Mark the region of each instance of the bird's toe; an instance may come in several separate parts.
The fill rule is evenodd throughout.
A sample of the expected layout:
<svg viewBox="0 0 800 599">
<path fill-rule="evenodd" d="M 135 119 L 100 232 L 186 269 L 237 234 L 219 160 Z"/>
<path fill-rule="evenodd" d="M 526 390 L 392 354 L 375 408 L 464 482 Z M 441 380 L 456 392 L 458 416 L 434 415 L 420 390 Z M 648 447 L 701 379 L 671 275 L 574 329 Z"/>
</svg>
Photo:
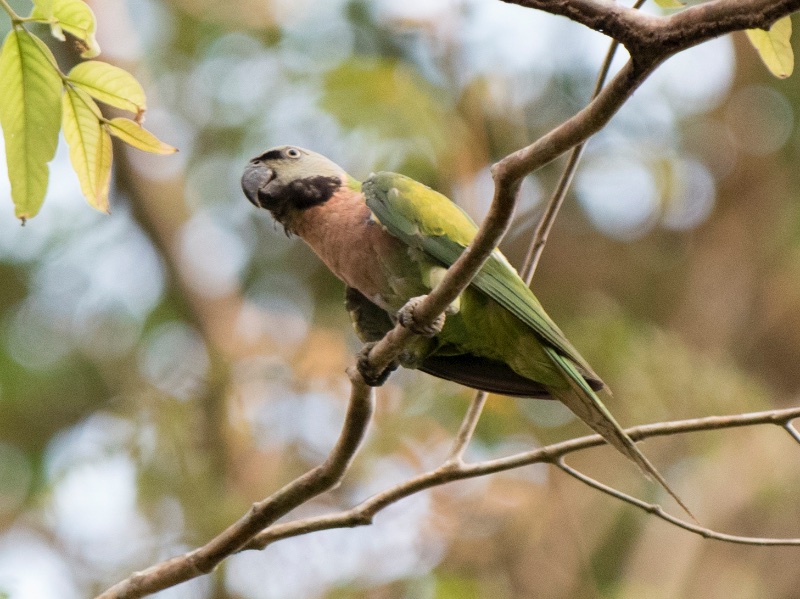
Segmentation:
<svg viewBox="0 0 800 599">
<path fill-rule="evenodd" d="M 445 315 L 441 314 L 430 324 L 419 323 L 415 315 L 416 309 L 426 296 L 419 296 L 410 299 L 397 313 L 397 318 L 401 325 L 409 330 L 413 333 L 425 337 L 433 337 L 441 333 L 443 327 L 445 322 Z"/>
</svg>

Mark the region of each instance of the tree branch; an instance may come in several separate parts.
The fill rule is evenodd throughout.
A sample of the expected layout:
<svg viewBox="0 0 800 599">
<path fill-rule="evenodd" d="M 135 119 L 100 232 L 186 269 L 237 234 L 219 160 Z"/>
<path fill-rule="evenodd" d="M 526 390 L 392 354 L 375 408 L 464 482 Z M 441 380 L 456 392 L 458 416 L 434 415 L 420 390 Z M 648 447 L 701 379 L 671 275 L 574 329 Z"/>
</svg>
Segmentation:
<svg viewBox="0 0 800 599">
<path fill-rule="evenodd" d="M 625 35 L 612 35 L 628 48 L 632 58 L 593 99 L 586 107 L 534 143 L 507 156 L 491 168 L 496 190 L 488 213 L 473 241 L 450 268 L 444 278 L 414 310 L 414 319 L 421 328 L 432 324 L 465 289 L 508 230 L 515 210 L 519 189 L 523 178 L 589 138 L 605 126 L 632 94 L 658 65 L 674 53 L 735 30 L 760 27 L 767 28 L 777 19 L 800 8 L 800 0 L 719 0 L 687 9 L 670 17 L 656 17 L 644 15 L 637 10 L 595 0 L 504 0 L 555 14 L 560 14 L 604 32 L 625 31 Z M 373 346 L 368 358 L 375 371 L 383 371 L 395 360 L 415 335 L 399 322 L 384 338 Z"/>
<path fill-rule="evenodd" d="M 623 44 L 635 60 L 649 61 L 660 56 L 662 60 L 672 54 L 711 39 L 731 32 L 749 29 L 768 29 L 776 20 L 800 9 L 800 0 L 716 0 L 687 8 L 668 16 L 647 15 L 634 9 L 598 0 L 501 0 L 507 3 L 535 9 L 558 16 L 562 16 L 608 36 Z"/>
<path fill-rule="evenodd" d="M 657 62 L 641 69 L 629 61 L 612 80 L 585 108 L 533 144 L 506 157 L 491 168 L 495 183 L 495 193 L 490 209 L 473 241 L 450 268 L 444 278 L 414 310 L 415 321 L 422 326 L 429 325 L 457 298 L 470 283 L 487 258 L 503 238 L 512 220 L 522 179 L 528 174 L 550 162 L 572 147 L 586 140 L 606 124 L 655 67 Z M 376 371 L 383 371 L 397 357 L 415 335 L 399 322 L 387 335 L 372 348 L 368 358 Z"/>
<path fill-rule="evenodd" d="M 571 184 L 586 143 L 582 142 L 574 147 L 571 152 L 567 163 L 555 189 L 536 228 L 527 253 L 520 270 L 520 275 L 529 287 L 553 225 Z M 595 99 L 602 89 L 608 75 L 610 67 L 619 45 L 619 41 L 613 40 L 610 45 L 600 69 L 591 98 Z M 632 9 L 638 10 L 644 4 L 645 0 L 637 0 Z"/>
<path fill-rule="evenodd" d="M 507 156 L 492 167 L 495 191 L 490 209 L 474 240 L 450 268 L 444 278 L 414 310 L 414 319 L 422 328 L 433 323 L 470 283 L 490 254 L 499 244 L 509 227 L 515 210 L 519 189 L 523 178 L 584 141 L 604 127 L 639 86 L 659 64 L 677 52 L 732 31 L 753 28 L 768 28 L 777 19 L 800 9 L 800 0 L 719 0 L 686 9 L 669 17 L 644 15 L 634 8 L 623 8 L 616 4 L 591 0 L 504 0 L 554 14 L 561 14 L 599 31 L 605 32 L 625 45 L 631 54 L 631 59 L 584 109 L 532 144 Z M 369 353 L 369 361 L 379 373 L 391 364 L 415 335 L 398 323 Z"/>
<path fill-rule="evenodd" d="M 105 591 L 96 599 L 135 599 L 167 588 L 209 572 L 224 559 L 237 551 L 259 532 L 293 509 L 336 485 L 344 475 L 364 437 L 373 411 L 374 391 L 365 384 L 358 373 L 351 369 L 348 373 L 352 383 L 351 395 L 343 427 L 337 442 L 325 462 L 296 479 L 263 501 L 254 503 L 248 513 L 204 546 L 183 555 L 171 558 L 134 574 Z"/>
<path fill-rule="evenodd" d="M 665 59 L 679 51 L 734 30 L 769 27 L 775 20 L 800 8 L 800 0 L 719 0 L 687 9 L 670 17 L 656 17 L 600 0 L 504 0 L 555 14 L 560 14 L 611 36 L 627 47 L 632 58 L 584 109 L 531 145 L 508 156 L 492 167 L 495 191 L 491 208 L 475 239 L 452 266 L 441 283 L 413 310 L 417 324 L 430 325 L 463 291 L 508 230 L 514 211 L 522 178 L 589 138 L 606 124 L 644 80 Z M 351 371 L 352 392 L 346 420 L 337 444 L 325 462 L 252 507 L 246 515 L 202 548 L 153 566 L 113 586 L 97 599 L 131 599 L 141 597 L 210 571 L 226 557 L 243 549 L 262 548 L 279 539 L 319 530 L 368 524 L 379 510 L 413 493 L 454 480 L 476 477 L 536 463 L 554 463 L 574 477 L 573 470 L 563 463 L 562 456 L 605 443 L 599 435 L 574 439 L 529 452 L 475 464 L 464 464 L 460 459 L 476 424 L 482 400 L 476 397 L 444 466 L 416 477 L 372 497 L 354 508 L 337 514 L 276 525 L 272 523 L 296 507 L 335 485 L 343 476 L 363 438 L 371 416 L 373 396 L 360 375 Z M 788 410 L 655 424 L 627 430 L 632 439 L 769 423 L 779 425 L 800 442 L 800 436 L 789 421 L 800 416 L 800 408 Z M 414 335 L 400 324 L 374 346 L 368 358 L 378 371 L 388 367 Z M 658 515 L 662 509 L 620 494 L 615 496 Z M 685 529 L 714 538 L 725 539 L 723 535 L 686 523 Z M 605 491 L 601 483 L 583 481 Z M 790 539 L 785 544 L 800 544 L 800 540 Z"/>
<path fill-rule="evenodd" d="M 388 506 L 415 493 L 453 481 L 467 479 L 538 463 L 552 463 L 584 483 L 691 532 L 709 538 L 743 544 L 758 545 L 800 545 L 800 538 L 786 539 L 770 539 L 743 537 L 720 533 L 674 517 L 655 504 L 650 504 L 602 484 L 566 465 L 563 458 L 567 455 L 604 444 L 604 440 L 598 434 L 565 441 L 534 450 L 498 459 L 471 464 L 455 463 L 448 460 L 437 469 L 417 476 L 373 496 L 351 509 L 334 514 L 310 518 L 274 525 L 257 535 L 243 550 L 262 549 L 279 540 L 322 530 L 370 525 L 375 515 Z M 793 419 L 800 418 L 800 407 L 788 409 L 727 416 L 718 416 L 639 426 L 625 430 L 632 439 L 640 440 L 652 437 L 770 424 L 787 429 Z"/>
<path fill-rule="evenodd" d="M 584 142 L 574 147 L 556 188 L 536 228 L 527 254 L 520 272 L 523 279 L 530 286 L 532 278 L 556 217 L 565 198 L 585 146 Z M 474 432 L 488 396 L 487 392 L 477 391 L 462 422 L 447 461 L 460 462 Z M 594 99 L 600 92 L 606 80 L 614 57 L 620 43 L 613 39 L 609 47 L 597 78 L 591 98 Z M 645 0 L 637 0 L 632 8 L 639 9 Z"/>
<path fill-rule="evenodd" d="M 551 14 L 565 17 L 590 29 L 600 32 L 625 45 L 639 39 L 639 32 L 652 30 L 660 17 L 648 15 L 616 3 L 596 0 L 500 0 L 504 2 L 538 10 Z"/>
<path fill-rule="evenodd" d="M 484 391 L 477 391 L 473 398 L 457 433 L 447 459 L 446 463 L 461 463 L 463 458 L 464 453 L 473 435 L 479 419 L 488 397 L 488 393 Z"/>
</svg>

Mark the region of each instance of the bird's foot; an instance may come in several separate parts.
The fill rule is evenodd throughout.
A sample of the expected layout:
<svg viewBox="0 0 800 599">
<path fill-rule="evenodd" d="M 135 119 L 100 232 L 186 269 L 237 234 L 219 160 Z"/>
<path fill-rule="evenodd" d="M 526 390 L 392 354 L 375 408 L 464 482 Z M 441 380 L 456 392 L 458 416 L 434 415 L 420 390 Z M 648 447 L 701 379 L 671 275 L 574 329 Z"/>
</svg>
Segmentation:
<svg viewBox="0 0 800 599">
<path fill-rule="evenodd" d="M 357 359 L 357 369 L 366 384 L 372 387 L 382 386 L 386 381 L 393 371 L 397 369 L 400 364 L 396 361 L 392 362 L 382 371 L 378 371 L 371 363 L 369 359 L 369 355 L 376 342 L 370 342 L 365 344 L 358 354 Z"/>
<path fill-rule="evenodd" d="M 425 337 L 433 337 L 437 335 L 441 332 L 445 322 L 445 315 L 441 314 L 430 324 L 424 326 L 417 322 L 415 315 L 415 310 L 420 303 L 424 300 L 426 296 L 418 296 L 410 299 L 397 313 L 397 318 L 401 325 L 413 333 Z"/>
</svg>

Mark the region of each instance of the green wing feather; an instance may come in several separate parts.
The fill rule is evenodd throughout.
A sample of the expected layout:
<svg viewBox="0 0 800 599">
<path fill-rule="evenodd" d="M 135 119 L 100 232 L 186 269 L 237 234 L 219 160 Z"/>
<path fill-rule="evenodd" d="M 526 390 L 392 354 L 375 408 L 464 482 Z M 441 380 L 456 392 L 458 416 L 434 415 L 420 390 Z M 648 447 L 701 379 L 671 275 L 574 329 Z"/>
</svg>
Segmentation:
<svg viewBox="0 0 800 599">
<path fill-rule="evenodd" d="M 530 327 L 543 343 L 544 349 L 570 387 L 563 389 L 548 389 L 552 394 L 615 447 L 640 467 L 644 473 L 656 479 L 687 513 L 691 513 L 661 475 L 619 425 L 591 387 L 586 377 L 596 377 L 590 367 L 546 313 L 536 298 L 515 270 L 500 252 L 495 249 L 471 283 L 512 313 Z M 409 245 L 424 252 L 447 267 L 455 262 L 477 233 L 477 226 L 465 212 L 443 195 L 412 179 L 395 173 L 380 172 L 370 176 L 362 186 L 368 206 L 378 220 L 389 232 Z"/>
<path fill-rule="evenodd" d="M 423 251 L 447 267 L 454 263 L 477 233 L 477 226 L 463 210 L 443 195 L 412 179 L 395 173 L 381 172 L 372 175 L 363 185 L 367 205 L 380 222 L 392 234 L 400 238 L 406 243 Z M 495 250 L 473 280 L 473 285 L 506 308 L 526 324 L 542 339 L 585 369 L 590 376 L 596 377 L 590 367 L 546 313 L 537 299 L 512 266 L 500 252 Z"/>
</svg>

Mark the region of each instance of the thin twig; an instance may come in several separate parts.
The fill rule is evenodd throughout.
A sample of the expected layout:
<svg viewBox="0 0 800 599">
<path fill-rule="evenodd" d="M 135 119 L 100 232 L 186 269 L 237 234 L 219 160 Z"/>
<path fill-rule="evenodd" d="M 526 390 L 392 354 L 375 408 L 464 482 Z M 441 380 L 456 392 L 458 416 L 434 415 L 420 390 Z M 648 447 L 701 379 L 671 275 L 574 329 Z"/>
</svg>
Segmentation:
<svg viewBox="0 0 800 599">
<path fill-rule="evenodd" d="M 643 15 L 637 10 L 595 0 L 576 0 L 557 2 L 546 0 L 511 1 L 554 14 L 561 14 L 611 36 L 627 46 L 632 58 L 623 67 L 586 107 L 534 143 L 507 156 L 491 168 L 496 190 L 491 207 L 474 240 L 448 270 L 444 278 L 414 310 L 414 320 L 422 328 L 433 323 L 468 285 L 507 231 L 515 210 L 519 188 L 524 177 L 580 144 L 605 126 L 632 94 L 659 64 L 676 53 L 729 32 L 753 28 L 768 28 L 775 20 L 800 8 L 800 0 L 717 0 L 698 6 L 690 7 L 670 17 Z M 376 371 L 382 371 L 392 363 L 415 335 L 399 324 L 370 350 L 369 360 Z M 585 15 L 602 20 L 582 19 Z"/>
<path fill-rule="evenodd" d="M 494 165 L 491 170 L 495 181 L 495 194 L 489 211 L 473 241 L 449 269 L 443 279 L 414 310 L 414 318 L 419 325 L 430 325 L 464 290 L 507 231 L 515 210 L 519 188 L 523 177 L 550 162 L 571 148 L 587 139 L 605 125 L 658 64 L 658 60 L 645 64 L 635 64 L 630 60 L 586 107 L 536 142 L 508 156 Z M 398 323 L 382 340 L 376 343 L 370 352 L 369 359 L 376 371 L 385 370 L 414 337 L 413 332 Z"/>
<path fill-rule="evenodd" d="M 473 435 L 484 406 L 488 395 L 486 391 L 477 391 L 474 396 L 465 415 L 450 451 L 445 464 L 461 463 L 465 451 Z"/>
<path fill-rule="evenodd" d="M 800 433 L 794 426 L 793 422 L 791 420 L 784 423 L 783 427 L 792 438 L 798 443 L 800 443 Z"/>
<path fill-rule="evenodd" d="M 626 45 L 632 58 L 585 108 L 533 144 L 511 154 L 492 167 L 496 190 L 491 208 L 474 241 L 448 271 L 444 279 L 414 311 L 419 324 L 432 324 L 466 287 L 504 235 L 512 219 L 522 178 L 579 144 L 601 129 L 659 64 L 677 52 L 732 31 L 756 28 L 766 29 L 779 18 L 800 9 L 800 0 L 718 0 L 688 8 L 670 17 L 656 17 L 600 0 L 507 0 L 555 14 L 560 14 L 604 33 Z M 288 485 L 264 501 L 254 504 L 250 512 L 204 547 L 153 566 L 126 579 L 100 595 L 99 599 L 135 599 L 208 572 L 228 555 L 244 547 L 254 548 L 276 540 L 276 531 L 284 531 L 283 537 L 302 533 L 287 534 L 290 528 L 304 526 L 303 532 L 368 523 L 374 513 L 405 496 L 445 482 L 497 472 L 537 462 L 554 462 L 567 453 L 605 443 L 599 435 L 567 441 L 531 452 L 475 464 L 452 465 L 412 479 L 367 500 L 359 508 L 337 515 L 270 526 L 276 519 L 337 483 L 345 472 L 366 430 L 372 410 L 372 395 L 359 375 L 351 373 L 352 391 L 348 415 L 339 440 L 326 462 Z M 750 415 L 636 427 L 628 431 L 632 439 L 715 428 L 712 422 L 719 422 L 718 428 L 773 422 L 792 432 L 785 424 L 800 415 L 796 409 L 790 417 L 781 419 L 776 412 L 757 422 Z M 399 325 L 378 342 L 369 354 L 372 365 L 381 370 L 394 360 L 414 335 Z M 704 423 L 700 428 L 692 428 L 692 423 Z"/>
<path fill-rule="evenodd" d="M 537 226 L 520 272 L 521 276 L 529 287 L 531 282 L 550 232 L 572 182 L 585 146 L 587 142 L 583 142 L 574 147 L 571 151 L 567 163 L 556 187 Z M 591 97 L 593 99 L 599 94 L 607 78 L 613 59 L 620 44 L 617 40 L 612 40 L 597 77 Z M 632 9 L 639 9 L 646 0 L 637 0 Z"/>
<path fill-rule="evenodd" d="M 307 472 L 264 500 L 253 504 L 248 513 L 205 545 L 184 555 L 174 557 L 133 574 L 102 593 L 96 599 L 135 599 L 167 588 L 209 572 L 223 560 L 241 548 L 259 532 L 293 509 L 336 485 L 344 475 L 364 437 L 373 411 L 374 391 L 365 384 L 358 373 L 351 369 L 349 373 L 352 385 L 350 400 L 340 436 L 324 463 Z"/>
<path fill-rule="evenodd" d="M 635 506 L 649 513 L 678 527 L 706 538 L 737 544 L 763 546 L 800 546 L 800 538 L 769 538 L 747 537 L 718 532 L 708 528 L 682 520 L 666 512 L 660 505 L 646 502 L 602 483 L 582 473 L 566 464 L 562 455 L 555 463 L 558 468 L 581 482 L 610 496 Z"/>
<path fill-rule="evenodd" d="M 571 152 L 567 163 L 556 188 L 538 224 L 521 269 L 521 276 L 529 287 L 552 227 L 572 181 L 585 146 L 585 142 L 576 146 Z M 464 453 L 473 435 L 487 398 L 488 394 L 482 391 L 477 391 L 465 416 L 446 462 L 461 461 Z M 599 94 L 607 78 L 613 59 L 620 44 L 617 40 L 612 40 L 600 69 L 591 97 L 592 100 Z M 637 0 L 632 9 L 639 9 L 646 0 Z"/>
<path fill-rule="evenodd" d="M 535 450 L 473 464 L 447 464 L 382 491 L 350 509 L 338 513 L 273 525 L 256 536 L 243 550 L 261 549 L 279 540 L 323 530 L 369 525 L 379 511 L 396 502 L 420 491 L 451 482 L 504 471 L 537 463 L 552 463 L 564 469 L 559 462 L 567 455 L 606 443 L 599 435 L 591 435 L 554 444 Z M 638 440 L 653 437 L 770 424 L 785 428 L 788 423 L 800 416 L 800 407 L 787 409 L 726 416 L 718 416 L 644 425 L 626 429 L 627 434 L 633 439 Z M 649 504 L 603 485 L 587 477 L 586 483 L 628 503 L 657 514 L 687 530 L 708 538 L 747 544 L 800 545 L 800 539 L 751 539 L 719 533 L 681 520 L 664 512 L 660 506 Z"/>
<path fill-rule="evenodd" d="M 523 280 L 530 286 L 540 258 L 556 217 L 562 205 L 572 181 L 586 143 L 582 143 L 571 150 L 568 160 L 558 184 L 545 209 L 538 223 L 524 260 L 520 275 Z"/>
</svg>

